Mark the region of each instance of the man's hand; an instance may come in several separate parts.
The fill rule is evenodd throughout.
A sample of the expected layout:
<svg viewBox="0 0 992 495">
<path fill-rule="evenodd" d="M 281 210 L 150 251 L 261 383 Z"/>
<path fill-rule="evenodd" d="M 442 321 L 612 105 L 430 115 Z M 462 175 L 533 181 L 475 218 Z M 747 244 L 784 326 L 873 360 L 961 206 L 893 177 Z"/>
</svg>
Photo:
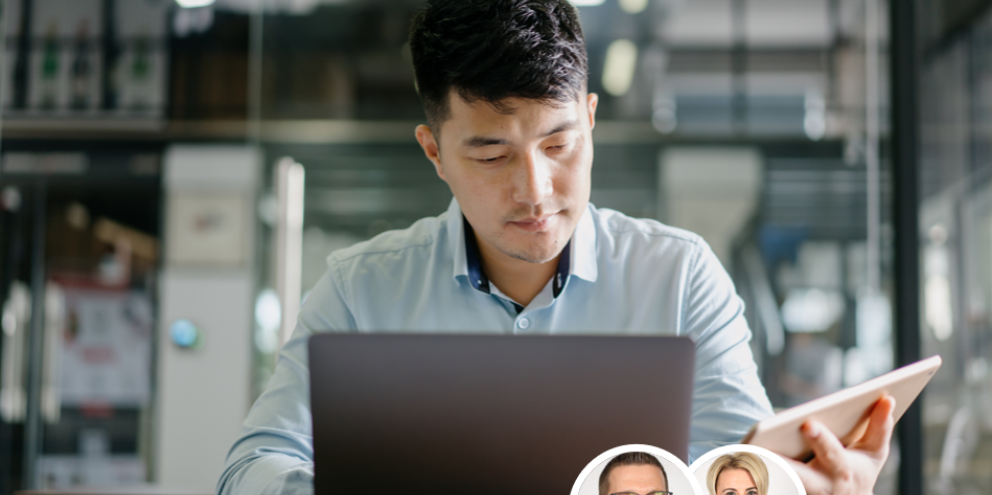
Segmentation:
<svg viewBox="0 0 992 495">
<path fill-rule="evenodd" d="M 816 456 L 809 464 L 787 459 L 797 473 L 809 495 L 829 494 L 834 495 L 871 495 L 880 472 L 889 455 L 889 448 L 895 422 L 893 416 L 895 401 L 893 397 L 887 396 L 877 401 L 870 415 L 869 424 L 865 433 L 858 441 L 845 448 L 838 438 L 819 422 L 813 421 L 806 422 L 800 430 Z"/>
</svg>

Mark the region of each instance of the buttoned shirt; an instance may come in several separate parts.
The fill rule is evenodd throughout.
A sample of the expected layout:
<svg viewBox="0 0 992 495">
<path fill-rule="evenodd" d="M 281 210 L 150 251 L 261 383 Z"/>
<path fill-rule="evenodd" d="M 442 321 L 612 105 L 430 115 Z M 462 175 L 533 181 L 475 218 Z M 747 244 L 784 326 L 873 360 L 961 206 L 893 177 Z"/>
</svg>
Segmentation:
<svg viewBox="0 0 992 495">
<path fill-rule="evenodd" d="M 328 269 L 301 306 L 294 334 L 281 350 L 274 374 L 244 422 L 242 435 L 231 448 L 217 491 L 223 494 L 312 494 L 313 449 L 307 357 L 307 338 L 315 332 L 408 332 L 427 333 L 671 335 L 690 336 L 696 345 L 689 456 L 691 460 L 718 446 L 738 442 L 752 424 L 773 414 L 749 347 L 751 334 L 744 317 L 744 307 L 730 279 L 711 249 L 698 235 L 650 220 L 631 218 L 612 210 L 587 207 L 559 261 L 556 273 L 526 307 L 506 296 L 484 275 L 475 238 L 454 199 L 443 215 L 419 220 L 407 229 L 389 232 L 329 255 Z"/>
</svg>

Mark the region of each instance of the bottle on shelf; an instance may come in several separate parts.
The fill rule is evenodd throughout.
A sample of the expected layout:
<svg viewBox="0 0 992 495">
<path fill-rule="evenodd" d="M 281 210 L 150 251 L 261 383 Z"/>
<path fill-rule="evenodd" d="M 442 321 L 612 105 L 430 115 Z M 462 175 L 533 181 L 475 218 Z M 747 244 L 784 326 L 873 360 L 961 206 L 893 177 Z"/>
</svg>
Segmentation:
<svg viewBox="0 0 992 495">
<path fill-rule="evenodd" d="M 133 110 L 139 112 L 147 110 L 151 103 L 151 55 L 150 40 L 147 36 L 141 35 L 134 41 L 129 74 L 129 84 L 132 96 L 130 105 Z"/>
<path fill-rule="evenodd" d="M 76 110 L 87 110 L 90 106 L 92 69 L 90 64 L 91 46 L 89 36 L 88 20 L 80 21 L 75 40 L 72 65 L 71 66 L 71 109 Z"/>
<path fill-rule="evenodd" d="M 40 88 L 41 94 L 40 105 L 43 110 L 55 110 L 58 104 L 60 65 L 60 44 L 58 36 L 58 25 L 56 21 L 52 21 L 48 26 L 44 40 L 40 79 Z"/>
</svg>

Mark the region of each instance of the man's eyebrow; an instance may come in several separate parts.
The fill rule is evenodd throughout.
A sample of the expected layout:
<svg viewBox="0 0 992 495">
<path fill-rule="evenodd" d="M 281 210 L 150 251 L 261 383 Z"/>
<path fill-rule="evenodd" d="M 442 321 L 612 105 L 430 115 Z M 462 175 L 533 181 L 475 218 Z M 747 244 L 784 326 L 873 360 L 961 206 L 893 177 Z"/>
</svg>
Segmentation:
<svg viewBox="0 0 992 495">
<path fill-rule="evenodd" d="M 506 140 L 495 138 L 480 136 L 475 136 L 465 140 L 463 144 L 468 147 L 481 147 L 493 145 L 504 145 L 509 143 Z"/>
<path fill-rule="evenodd" d="M 561 123 L 554 128 L 550 131 L 545 134 L 544 137 L 550 136 L 559 132 L 570 130 L 578 127 L 580 123 L 576 120 L 572 120 Z"/>
<path fill-rule="evenodd" d="M 504 145 L 509 144 L 507 140 L 482 136 L 474 136 L 463 141 L 464 146 L 473 148 L 494 145 Z M 557 133 L 573 129 L 579 127 L 579 122 L 576 120 L 571 120 L 559 124 L 551 130 L 543 135 L 542 137 L 547 137 Z"/>
</svg>

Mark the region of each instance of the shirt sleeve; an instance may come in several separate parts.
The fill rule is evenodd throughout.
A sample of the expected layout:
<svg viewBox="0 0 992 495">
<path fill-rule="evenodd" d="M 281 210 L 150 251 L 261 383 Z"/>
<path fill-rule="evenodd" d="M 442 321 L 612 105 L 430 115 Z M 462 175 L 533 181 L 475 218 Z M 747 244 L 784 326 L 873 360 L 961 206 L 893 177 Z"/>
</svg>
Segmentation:
<svg viewBox="0 0 992 495">
<path fill-rule="evenodd" d="M 356 327 L 352 313 L 349 309 L 333 267 L 319 280 L 300 309 L 297 325 L 292 336 L 279 353 L 277 365 L 266 389 L 252 407 L 243 425 L 242 435 L 230 449 L 223 472 L 217 486 L 217 493 L 223 495 L 235 495 L 313 494 L 313 447 L 311 417 L 309 401 L 309 375 L 307 357 L 308 337 L 318 331 L 353 331 Z"/>
<path fill-rule="evenodd" d="M 756 365 L 749 345 L 751 334 L 744 316 L 744 304 L 737 294 L 732 281 L 706 242 L 701 242 L 690 264 L 683 305 L 683 326 L 696 345 L 695 376 L 690 437 L 690 462 L 716 447 L 739 442 L 755 422 L 772 416 L 773 412 L 766 392 L 759 378 Z"/>
</svg>

